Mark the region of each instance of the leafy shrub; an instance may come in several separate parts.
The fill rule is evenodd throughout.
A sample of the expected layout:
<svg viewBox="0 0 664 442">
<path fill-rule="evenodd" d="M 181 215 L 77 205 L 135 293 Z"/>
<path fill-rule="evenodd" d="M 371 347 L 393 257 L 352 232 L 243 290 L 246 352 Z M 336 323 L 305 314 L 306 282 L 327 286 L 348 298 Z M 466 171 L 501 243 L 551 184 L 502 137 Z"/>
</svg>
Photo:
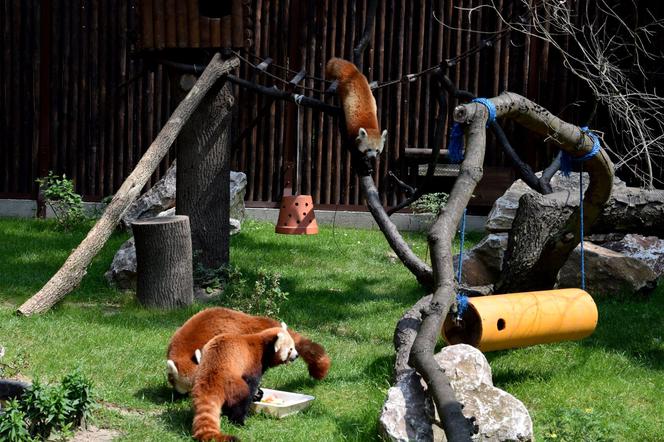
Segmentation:
<svg viewBox="0 0 664 442">
<path fill-rule="evenodd" d="M 11 400 L 6 403 L 0 414 L 0 440 L 8 442 L 29 442 L 34 440 L 30 435 L 26 426 L 26 417 L 25 412 L 21 409 L 21 405 L 18 400 Z"/>
<path fill-rule="evenodd" d="M 449 195 L 443 192 L 439 192 L 435 193 L 430 193 L 422 195 L 418 200 L 413 203 L 411 207 L 415 212 L 422 213 L 430 213 L 437 215 L 445 206 L 447 202 Z"/>
<path fill-rule="evenodd" d="M 57 432 L 60 439 L 65 439 L 71 435 L 73 429 L 79 425 L 84 418 L 88 416 L 93 404 L 92 383 L 78 371 L 64 377 L 60 385 L 48 386 L 36 380 L 20 399 L 8 402 L 0 417 L 0 441 L 23 442 L 42 441 L 50 438 L 53 432 Z"/>
<path fill-rule="evenodd" d="M 72 408 L 67 418 L 68 421 L 76 425 L 81 425 L 89 416 L 94 404 L 92 392 L 93 385 L 91 381 L 87 378 L 78 370 L 64 377 L 61 383 L 66 393 L 66 397 L 70 402 Z"/>
<path fill-rule="evenodd" d="M 81 196 L 75 192 L 73 181 L 66 178 L 66 175 L 59 176 L 50 171 L 47 177 L 37 179 L 36 181 L 40 186 L 41 190 L 46 201 L 52 209 L 60 227 L 65 230 L 69 230 L 79 225 L 87 219 L 83 209 L 83 205 Z"/>
<path fill-rule="evenodd" d="M 44 386 L 36 380 L 31 387 L 24 394 L 20 399 L 21 409 L 25 414 L 28 424 L 28 430 L 30 434 L 44 440 L 48 439 L 52 431 L 59 431 L 67 433 L 71 430 L 71 423 L 68 418 L 74 410 L 71 403 L 67 397 L 67 393 L 62 385 L 50 386 Z"/>
<path fill-rule="evenodd" d="M 613 441 L 615 432 L 610 421 L 601 414 L 596 412 L 590 408 L 583 410 L 576 408 L 559 408 L 547 419 L 547 423 L 542 430 L 543 440 L 547 441 L 566 442 L 604 442 Z"/>
<path fill-rule="evenodd" d="M 221 291 L 217 302 L 221 305 L 255 315 L 278 316 L 281 303 L 287 300 L 289 294 L 280 288 L 280 275 L 264 269 L 259 269 L 256 280 L 252 283 L 246 280 L 241 271 L 232 265 L 224 266 L 217 269 L 210 269 L 205 267 L 197 261 L 195 256 L 194 273 L 194 283 L 198 286 L 203 288 L 209 293 L 219 290 Z"/>
</svg>

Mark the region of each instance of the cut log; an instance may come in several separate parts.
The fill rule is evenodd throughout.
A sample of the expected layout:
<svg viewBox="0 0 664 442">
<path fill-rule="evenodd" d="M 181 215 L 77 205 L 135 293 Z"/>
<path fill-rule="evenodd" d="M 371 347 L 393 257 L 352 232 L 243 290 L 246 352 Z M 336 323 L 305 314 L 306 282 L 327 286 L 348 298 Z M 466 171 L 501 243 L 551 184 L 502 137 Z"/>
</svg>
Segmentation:
<svg viewBox="0 0 664 442">
<path fill-rule="evenodd" d="M 218 268 L 229 263 L 230 226 L 228 221 L 230 213 L 230 149 L 232 133 L 231 129 L 234 100 L 229 84 L 225 83 L 216 85 L 205 98 L 178 138 L 176 202 L 176 214 L 189 216 L 191 228 L 193 249 L 198 252 L 197 258 L 207 268 Z"/>
<path fill-rule="evenodd" d="M 156 168 L 167 153 L 183 127 L 196 109 L 201 101 L 220 78 L 239 65 L 239 61 L 235 58 L 224 62 L 219 54 L 215 54 L 196 84 L 187 96 L 178 106 L 136 166 L 134 170 L 118 190 L 102 216 L 81 243 L 71 254 L 60 269 L 46 284 L 41 290 L 19 307 L 18 313 L 25 316 L 46 311 L 59 301 L 78 285 L 86 273 L 87 267 L 106 242 L 129 206 L 136 199 Z"/>
<path fill-rule="evenodd" d="M 132 228 L 135 240 L 137 263 L 137 287 L 136 294 L 140 303 L 146 307 L 175 308 L 190 305 L 193 301 L 193 280 L 191 232 L 188 216 L 176 216 L 169 217 L 159 217 L 144 219 L 132 223 Z"/>
</svg>

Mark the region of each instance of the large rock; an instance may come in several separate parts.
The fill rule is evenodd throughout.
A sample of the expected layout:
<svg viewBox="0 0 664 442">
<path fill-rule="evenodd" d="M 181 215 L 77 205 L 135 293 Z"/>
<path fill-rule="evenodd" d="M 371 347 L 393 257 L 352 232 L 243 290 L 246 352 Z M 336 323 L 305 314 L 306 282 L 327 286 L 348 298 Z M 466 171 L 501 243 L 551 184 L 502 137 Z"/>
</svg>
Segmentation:
<svg viewBox="0 0 664 442">
<path fill-rule="evenodd" d="M 493 285 L 498 281 L 502 267 L 505 250 L 507 249 L 508 233 L 490 233 L 471 249 L 464 253 L 462 273 L 462 284 L 472 287 Z M 455 274 L 458 268 L 458 254 L 454 258 Z"/>
<path fill-rule="evenodd" d="M 472 438 L 477 441 L 529 441 L 533 439 L 532 421 L 528 412 L 523 403 L 508 393 L 493 386 L 490 367 L 484 355 L 474 347 L 462 344 L 446 347 L 434 356 L 439 365 L 444 369 L 449 378 L 458 400 L 464 405 L 463 412 L 466 417 L 474 416 L 480 432 Z M 431 400 L 425 393 L 419 375 L 413 371 L 388 391 L 388 398 L 381 413 L 379 429 L 384 438 L 393 441 L 445 441 L 444 433 L 431 425 Z"/>
<path fill-rule="evenodd" d="M 629 293 L 647 294 L 656 287 L 658 276 L 645 261 L 632 257 L 586 241 L 584 245 L 585 255 L 584 265 L 586 278 L 586 289 L 594 298 L 603 298 L 619 296 Z M 581 282 L 580 267 L 580 246 L 577 246 L 559 272 L 556 287 L 564 288 L 573 287 L 580 287 Z"/>
<path fill-rule="evenodd" d="M 501 197 L 496 200 L 487 218 L 486 229 L 490 232 L 498 233 L 510 231 L 519 205 L 519 199 L 526 193 L 537 193 L 521 180 L 517 180 L 512 185 Z M 551 179 L 551 184 L 553 192 L 568 192 L 574 195 L 578 194 L 578 188 L 579 176 L 578 172 L 572 172 L 569 177 L 565 177 L 561 172 L 557 172 Z M 618 178 L 614 177 L 613 187 L 626 187 L 625 183 Z M 589 182 L 589 175 L 584 172 L 584 192 Z M 535 175 L 541 176 L 541 171 Z"/>
<path fill-rule="evenodd" d="M 658 277 L 664 276 L 664 240 L 654 236 L 645 237 L 637 234 L 627 234 L 622 239 L 604 242 L 601 246 L 639 260 L 649 266 Z"/>
<path fill-rule="evenodd" d="M 431 423 L 434 417 L 434 409 L 433 402 L 425 393 L 419 375 L 412 369 L 409 374 L 388 390 L 388 396 L 383 406 L 379 421 L 379 429 L 381 436 L 387 440 L 402 442 L 413 441 L 433 441 L 433 429 Z"/>
<path fill-rule="evenodd" d="M 240 221 L 243 221 L 246 215 L 245 212 L 244 198 L 246 193 L 247 181 L 246 173 L 241 172 L 230 171 L 230 217 Z"/>
<path fill-rule="evenodd" d="M 174 162 L 162 179 L 135 201 L 127 210 L 123 216 L 122 220 L 123 224 L 126 228 L 130 229 L 132 222 L 139 219 L 157 216 L 161 213 L 175 206 L 176 202 L 176 163 Z M 246 217 L 245 212 L 244 197 L 246 192 L 247 180 L 246 175 L 241 172 L 230 171 L 230 217 L 235 219 L 241 221 Z"/>
<path fill-rule="evenodd" d="M 137 277 L 137 265 L 134 238 L 132 237 L 123 244 L 115 255 L 109 269 L 105 274 L 107 281 L 112 285 L 121 290 L 135 290 Z"/>
<path fill-rule="evenodd" d="M 131 223 L 139 219 L 144 218 L 155 217 L 160 213 L 175 206 L 176 184 L 176 165 L 175 161 L 163 177 L 158 182 L 142 195 L 127 209 L 122 218 L 122 222 L 127 229 L 131 229 Z"/>
</svg>

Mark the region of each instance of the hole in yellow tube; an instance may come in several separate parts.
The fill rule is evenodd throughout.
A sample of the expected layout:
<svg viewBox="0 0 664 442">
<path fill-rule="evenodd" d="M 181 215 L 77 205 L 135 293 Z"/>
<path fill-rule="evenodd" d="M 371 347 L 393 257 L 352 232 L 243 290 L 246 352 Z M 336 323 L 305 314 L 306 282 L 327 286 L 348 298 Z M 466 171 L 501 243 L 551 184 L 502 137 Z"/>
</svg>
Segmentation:
<svg viewBox="0 0 664 442">
<path fill-rule="evenodd" d="M 480 315 L 473 305 L 469 304 L 460 321 L 455 321 L 452 317 L 452 315 L 448 315 L 443 325 L 443 334 L 447 342 L 452 345 L 460 343 L 465 343 L 473 346 L 478 347 L 482 336 L 482 323 Z"/>
<path fill-rule="evenodd" d="M 505 321 L 503 318 L 499 318 L 497 322 L 497 329 L 500 331 L 504 329 L 505 329 L 506 325 Z"/>
</svg>

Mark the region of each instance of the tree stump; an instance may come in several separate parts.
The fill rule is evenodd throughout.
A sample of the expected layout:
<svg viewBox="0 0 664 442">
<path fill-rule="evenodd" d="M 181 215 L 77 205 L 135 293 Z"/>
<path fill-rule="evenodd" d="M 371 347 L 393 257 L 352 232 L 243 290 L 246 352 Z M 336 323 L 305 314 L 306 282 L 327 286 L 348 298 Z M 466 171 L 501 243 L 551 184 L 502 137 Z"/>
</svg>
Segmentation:
<svg viewBox="0 0 664 442">
<path fill-rule="evenodd" d="M 193 281 L 191 233 L 188 216 L 177 216 L 149 218 L 137 221 L 132 224 L 135 241 L 137 262 L 137 288 L 136 292 L 139 302 L 146 307 L 173 308 L 190 305 L 193 301 Z"/>
</svg>

